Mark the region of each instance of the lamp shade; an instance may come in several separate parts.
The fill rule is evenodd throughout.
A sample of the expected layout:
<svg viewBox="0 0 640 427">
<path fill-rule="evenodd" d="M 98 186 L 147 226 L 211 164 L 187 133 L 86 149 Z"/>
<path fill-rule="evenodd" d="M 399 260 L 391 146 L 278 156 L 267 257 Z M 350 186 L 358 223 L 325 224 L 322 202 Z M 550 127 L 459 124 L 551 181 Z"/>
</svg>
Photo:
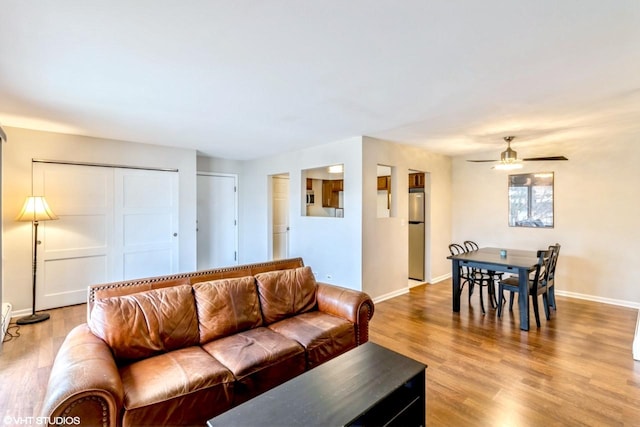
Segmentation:
<svg viewBox="0 0 640 427">
<path fill-rule="evenodd" d="M 56 220 L 58 218 L 51 209 L 43 196 L 32 196 L 27 198 L 23 207 L 20 213 L 16 219 L 18 221 L 27 221 L 31 222 L 38 221 Z"/>
</svg>

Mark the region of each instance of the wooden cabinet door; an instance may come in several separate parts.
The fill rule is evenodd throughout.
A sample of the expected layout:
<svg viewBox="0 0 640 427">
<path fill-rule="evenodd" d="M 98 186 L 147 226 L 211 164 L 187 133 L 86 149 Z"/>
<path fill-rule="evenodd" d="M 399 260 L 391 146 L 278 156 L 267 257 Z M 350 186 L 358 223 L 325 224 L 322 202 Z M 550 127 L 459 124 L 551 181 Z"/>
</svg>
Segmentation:
<svg viewBox="0 0 640 427">
<path fill-rule="evenodd" d="M 411 173 L 413 174 L 409 174 L 409 188 L 424 188 L 425 174 L 423 173 Z"/>
<path fill-rule="evenodd" d="M 322 183 L 323 192 L 322 199 L 322 206 L 326 207 L 339 208 L 339 192 L 343 190 L 343 180 L 323 180 Z"/>
<path fill-rule="evenodd" d="M 333 190 L 333 185 L 331 181 L 327 180 L 323 180 L 322 183 L 322 206 L 325 207 L 332 207 L 331 202 Z"/>
<path fill-rule="evenodd" d="M 378 177 L 377 178 L 377 190 L 379 191 L 388 190 L 390 187 L 390 183 L 391 177 L 389 176 L 380 176 Z"/>
</svg>

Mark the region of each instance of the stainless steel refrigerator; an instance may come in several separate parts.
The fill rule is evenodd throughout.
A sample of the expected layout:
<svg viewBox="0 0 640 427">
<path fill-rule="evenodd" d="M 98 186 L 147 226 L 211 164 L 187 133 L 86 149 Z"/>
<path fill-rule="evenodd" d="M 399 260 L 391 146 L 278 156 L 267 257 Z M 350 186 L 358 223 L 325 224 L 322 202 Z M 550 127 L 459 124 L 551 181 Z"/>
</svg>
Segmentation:
<svg viewBox="0 0 640 427">
<path fill-rule="evenodd" d="M 410 191 L 409 196 L 409 278 L 417 280 L 424 281 L 425 275 L 424 271 L 425 251 L 425 194 L 420 188 L 420 191 Z"/>
</svg>

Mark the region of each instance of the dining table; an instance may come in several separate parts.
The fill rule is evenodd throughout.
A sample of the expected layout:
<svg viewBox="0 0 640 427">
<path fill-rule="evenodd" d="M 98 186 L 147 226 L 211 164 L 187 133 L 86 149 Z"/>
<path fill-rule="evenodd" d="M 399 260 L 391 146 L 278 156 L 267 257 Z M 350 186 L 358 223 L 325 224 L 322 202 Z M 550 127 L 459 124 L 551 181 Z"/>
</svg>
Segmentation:
<svg viewBox="0 0 640 427">
<path fill-rule="evenodd" d="M 452 262 L 452 300 L 453 312 L 460 312 L 461 282 L 460 275 L 461 267 L 467 267 L 487 270 L 491 272 L 500 272 L 517 274 L 519 287 L 518 300 L 520 319 L 520 330 L 529 331 L 529 275 L 535 268 L 538 262 L 537 251 L 490 247 L 483 247 L 476 250 L 449 256 Z M 499 304 L 503 303 L 499 295 Z"/>
</svg>

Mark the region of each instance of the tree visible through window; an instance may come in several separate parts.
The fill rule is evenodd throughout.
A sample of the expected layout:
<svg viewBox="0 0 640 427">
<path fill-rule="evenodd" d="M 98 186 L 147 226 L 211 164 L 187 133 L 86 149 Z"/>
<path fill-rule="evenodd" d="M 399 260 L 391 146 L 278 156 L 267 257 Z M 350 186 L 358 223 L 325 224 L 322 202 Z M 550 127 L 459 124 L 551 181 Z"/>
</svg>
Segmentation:
<svg viewBox="0 0 640 427">
<path fill-rule="evenodd" d="M 554 193 L 554 175 L 552 172 L 544 173 L 509 175 L 509 226 L 522 227 L 545 227 L 550 228 L 554 226 L 553 191 Z"/>
</svg>

